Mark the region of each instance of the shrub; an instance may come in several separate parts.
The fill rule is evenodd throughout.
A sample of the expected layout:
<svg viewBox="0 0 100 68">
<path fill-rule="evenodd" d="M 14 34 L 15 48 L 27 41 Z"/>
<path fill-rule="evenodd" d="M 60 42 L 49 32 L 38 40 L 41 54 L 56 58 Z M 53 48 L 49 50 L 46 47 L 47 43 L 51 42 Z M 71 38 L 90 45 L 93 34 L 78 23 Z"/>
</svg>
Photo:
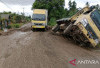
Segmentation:
<svg viewBox="0 0 100 68">
<path fill-rule="evenodd" d="M 10 29 L 12 28 L 11 25 L 8 25 L 7 28 Z"/>
<path fill-rule="evenodd" d="M 51 18 L 48 24 L 48 25 L 53 26 L 56 24 L 56 18 Z"/>
<path fill-rule="evenodd" d="M 16 28 L 19 28 L 21 26 L 18 24 L 14 24 L 15 29 Z"/>
</svg>

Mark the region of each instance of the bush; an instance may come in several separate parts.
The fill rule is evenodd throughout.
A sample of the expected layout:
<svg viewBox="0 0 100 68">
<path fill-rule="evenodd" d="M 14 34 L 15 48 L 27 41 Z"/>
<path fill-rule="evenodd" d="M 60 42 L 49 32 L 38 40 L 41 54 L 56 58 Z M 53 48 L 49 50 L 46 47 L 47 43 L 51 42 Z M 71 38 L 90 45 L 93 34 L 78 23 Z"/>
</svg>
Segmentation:
<svg viewBox="0 0 100 68">
<path fill-rule="evenodd" d="M 23 25 L 25 24 L 23 23 L 17 23 L 13 24 L 13 23 L 9 25 L 13 28 L 19 28 Z"/>
<path fill-rule="evenodd" d="M 100 43 L 98 45 L 100 48 Z"/>
<path fill-rule="evenodd" d="M 11 25 L 8 25 L 7 28 L 10 29 L 12 28 Z"/>
<path fill-rule="evenodd" d="M 14 24 L 15 29 L 16 28 L 19 28 L 21 26 L 18 24 Z"/>
<path fill-rule="evenodd" d="M 52 26 L 56 25 L 56 18 L 51 18 L 48 24 L 48 25 Z"/>
</svg>

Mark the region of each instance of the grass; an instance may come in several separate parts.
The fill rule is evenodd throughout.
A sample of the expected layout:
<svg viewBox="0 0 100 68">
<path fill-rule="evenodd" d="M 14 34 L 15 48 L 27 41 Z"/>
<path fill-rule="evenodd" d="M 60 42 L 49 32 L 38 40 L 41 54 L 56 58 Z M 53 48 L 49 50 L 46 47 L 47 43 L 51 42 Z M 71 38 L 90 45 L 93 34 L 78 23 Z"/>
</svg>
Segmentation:
<svg viewBox="0 0 100 68">
<path fill-rule="evenodd" d="M 47 25 L 51 26 L 55 26 L 56 24 L 56 22 L 51 22 L 51 23 Z"/>
<path fill-rule="evenodd" d="M 0 32 L 2 31 L 1 29 Z"/>
<path fill-rule="evenodd" d="M 13 23 L 8 26 L 11 26 L 11 28 L 19 28 L 23 25 L 25 24 L 23 23 L 19 23 L 13 24 Z"/>
<path fill-rule="evenodd" d="M 56 25 L 56 19 L 55 18 L 51 18 L 48 24 L 49 26 L 53 26 Z"/>
<path fill-rule="evenodd" d="M 100 47 L 100 43 L 99 42 L 98 47 Z"/>
<path fill-rule="evenodd" d="M 25 24 L 23 23 L 14 23 L 16 24 L 12 23 L 8 25 L 7 28 L 8 29 L 15 28 L 19 28 L 23 25 Z M 0 26 L 0 32 L 3 31 L 3 29 L 2 31 Z M 3 27 L 4 29 L 4 26 Z"/>
<path fill-rule="evenodd" d="M 95 47 L 100 48 L 100 43 Z"/>
</svg>

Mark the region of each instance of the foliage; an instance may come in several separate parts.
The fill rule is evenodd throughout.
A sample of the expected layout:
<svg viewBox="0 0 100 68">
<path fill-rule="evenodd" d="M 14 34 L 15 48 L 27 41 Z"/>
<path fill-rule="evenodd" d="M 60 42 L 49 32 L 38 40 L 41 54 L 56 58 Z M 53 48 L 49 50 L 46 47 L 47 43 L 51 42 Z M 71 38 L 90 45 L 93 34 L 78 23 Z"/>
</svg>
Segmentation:
<svg viewBox="0 0 100 68">
<path fill-rule="evenodd" d="M 99 10 L 100 13 L 100 5 L 98 4 L 94 5 L 91 5 L 95 7 L 95 9 Z M 90 7 L 90 3 L 88 2 L 86 2 L 86 6 Z"/>
<path fill-rule="evenodd" d="M 100 48 L 100 43 L 96 46 L 99 48 Z"/>
<path fill-rule="evenodd" d="M 5 12 L 5 11 L 1 13 L 0 14 L 0 23 L 2 20 L 2 25 L 3 27 L 2 28 L 6 27 L 4 25 L 4 21 L 7 20 L 7 24 L 8 22 L 7 27 L 9 29 L 14 28 L 18 28 L 22 26 L 24 24 L 22 23 L 30 22 L 31 21 L 31 17 L 29 16 L 24 16 L 23 14 L 21 15 L 15 13 L 9 12 Z M 9 14 L 10 15 L 8 19 L 3 19 L 1 18 L 1 14 Z"/>
<path fill-rule="evenodd" d="M 86 6 L 90 7 L 88 6 L 90 6 L 89 2 L 86 2 Z"/>
<path fill-rule="evenodd" d="M 32 8 L 33 9 L 47 9 L 48 10 L 49 20 L 51 19 L 49 18 L 53 18 L 51 17 L 58 19 L 62 18 L 63 16 L 64 18 L 64 0 L 37 0 L 33 3 Z"/>
<path fill-rule="evenodd" d="M 19 15 L 15 13 L 12 13 L 11 16 L 11 21 L 14 23 L 24 23 L 30 21 L 32 19 L 30 17 L 22 15 Z"/>
<path fill-rule="evenodd" d="M 35 0 L 35 1 L 32 6 L 32 10 L 35 9 L 47 9 L 48 10 L 49 20 L 49 25 L 54 25 L 57 19 L 68 17 L 70 17 L 74 15 L 74 14 L 78 12 L 77 3 L 75 1 L 69 0 L 68 6 L 70 6 L 68 8 L 64 8 L 64 2 L 65 4 L 64 0 Z M 100 10 L 100 7 L 97 3 L 96 8 Z M 86 2 L 86 6 L 89 6 L 89 2 Z"/>
<path fill-rule="evenodd" d="M 13 27 L 10 25 L 8 25 L 7 28 L 10 29 Z"/>
<path fill-rule="evenodd" d="M 32 19 L 31 18 L 30 16 L 24 16 L 23 14 L 21 15 L 15 13 L 7 12 L 3 11 L 5 12 L 0 13 L 1 14 L 9 14 L 10 16 L 10 21 L 13 23 L 21 23 L 28 22 Z"/>
<path fill-rule="evenodd" d="M 49 25 L 53 26 L 56 22 L 56 20 L 61 18 L 65 17 L 66 13 L 65 15 L 66 12 L 64 8 L 64 2 L 66 1 L 62 0 L 35 0 L 35 1 L 32 6 L 32 10 L 35 9 L 47 9 L 48 11 L 48 15 Z"/>
<path fill-rule="evenodd" d="M 98 4 L 94 6 L 96 7 L 95 8 L 98 10 L 99 10 L 100 13 L 100 5 Z"/>
<path fill-rule="evenodd" d="M 19 28 L 21 26 L 19 24 L 15 24 L 14 26 L 15 28 Z"/>
<path fill-rule="evenodd" d="M 10 24 L 11 28 L 19 28 L 24 24 L 22 23 L 17 23 L 13 24 L 14 23 Z"/>
<path fill-rule="evenodd" d="M 56 19 L 55 18 L 51 18 L 48 24 L 48 25 L 53 26 L 56 24 Z"/>
<path fill-rule="evenodd" d="M 77 4 L 74 0 L 73 2 L 70 0 L 69 3 L 69 10 L 67 10 L 67 15 L 65 16 L 69 17 L 73 16 L 78 10 L 76 6 L 77 6 Z"/>
</svg>

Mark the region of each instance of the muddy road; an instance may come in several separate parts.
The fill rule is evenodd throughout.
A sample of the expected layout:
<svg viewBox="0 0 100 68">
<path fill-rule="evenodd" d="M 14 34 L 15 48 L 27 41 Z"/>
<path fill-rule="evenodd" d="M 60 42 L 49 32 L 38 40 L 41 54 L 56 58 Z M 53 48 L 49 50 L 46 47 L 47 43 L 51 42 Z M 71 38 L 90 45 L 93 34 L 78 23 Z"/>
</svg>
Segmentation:
<svg viewBox="0 0 100 68">
<path fill-rule="evenodd" d="M 23 25 L 20 29 L 11 31 L 5 34 L 2 34 L 0 37 L 0 68 L 100 68 L 100 64 L 99 63 L 95 64 L 77 64 L 77 61 L 80 60 L 94 60 L 100 62 L 100 50 L 96 50 L 91 48 L 87 48 L 81 47 L 64 38 L 60 36 L 52 35 L 50 31 L 42 32 L 34 32 L 30 30 L 30 24 Z M 69 63 L 69 61 L 74 60 L 72 59 L 76 59 L 75 64 L 76 64 L 75 66 Z"/>
</svg>

